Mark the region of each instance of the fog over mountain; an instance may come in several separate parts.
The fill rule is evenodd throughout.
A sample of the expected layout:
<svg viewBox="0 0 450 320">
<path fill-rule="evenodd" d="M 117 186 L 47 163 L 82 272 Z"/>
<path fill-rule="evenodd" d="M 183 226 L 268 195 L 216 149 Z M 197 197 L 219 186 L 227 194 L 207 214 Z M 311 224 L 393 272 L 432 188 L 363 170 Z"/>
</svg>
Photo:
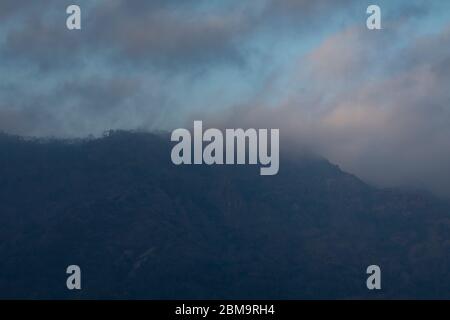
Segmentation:
<svg viewBox="0 0 450 320">
<path fill-rule="evenodd" d="M 180 127 L 190 127 L 193 120 L 203 120 L 209 126 L 279 128 L 285 142 L 284 150 L 310 149 L 365 180 L 380 187 L 399 186 L 429 190 L 441 196 L 450 197 L 450 117 L 449 113 L 450 5 L 449 1 L 377 1 L 382 11 L 382 30 L 368 30 L 365 24 L 367 7 L 372 1 L 343 0 L 339 1 L 268 0 L 254 1 L 123 1 L 77 1 L 82 10 L 82 31 L 70 31 L 65 28 L 66 7 L 73 2 L 52 0 L 41 2 L 2 0 L 0 6 L 0 131 L 26 136 L 86 137 L 91 134 L 98 136 L 110 129 L 170 130 Z"/>
</svg>

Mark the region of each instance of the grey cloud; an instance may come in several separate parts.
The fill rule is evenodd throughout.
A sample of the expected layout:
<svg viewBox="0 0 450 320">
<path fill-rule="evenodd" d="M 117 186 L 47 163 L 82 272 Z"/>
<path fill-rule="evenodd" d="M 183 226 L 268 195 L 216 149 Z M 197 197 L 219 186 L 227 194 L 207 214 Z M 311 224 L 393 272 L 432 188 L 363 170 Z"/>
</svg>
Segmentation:
<svg viewBox="0 0 450 320">
<path fill-rule="evenodd" d="M 236 41 L 240 35 L 246 31 L 248 27 L 244 17 L 235 12 L 224 16 L 210 14 L 200 15 L 188 11 L 184 13 L 162 9 L 154 11 L 147 11 L 137 16 L 128 15 L 129 10 L 117 11 L 119 16 L 116 20 L 110 18 L 115 14 L 104 7 L 100 7 L 95 15 L 97 19 L 91 35 L 91 42 L 98 41 L 98 45 L 105 45 L 109 43 L 119 51 L 121 58 L 127 58 L 131 61 L 146 62 L 156 66 L 161 65 L 165 67 L 189 67 L 193 64 L 204 64 L 230 61 L 235 62 L 241 62 L 241 58 Z"/>
<path fill-rule="evenodd" d="M 25 13 L 33 12 L 39 5 L 38 2 L 19 1 L 15 0 L 2 0 L 0 3 L 0 18 L 4 22 L 7 20 L 14 18 Z"/>
<path fill-rule="evenodd" d="M 0 4 L 0 19 L 6 21 L 0 39 L 5 39 L 0 48 L 3 77 L 0 87 L 0 130 L 26 135 L 75 135 L 98 134 L 110 128 L 133 129 L 139 127 L 154 128 L 175 118 L 184 118 L 174 96 L 186 103 L 186 109 L 192 108 L 190 97 L 190 81 L 202 86 L 208 78 L 197 75 L 224 67 L 240 70 L 245 69 L 252 54 L 251 41 L 262 35 L 273 39 L 288 35 L 302 41 L 300 34 L 317 32 L 331 21 L 337 22 L 344 30 L 328 38 L 306 55 L 301 55 L 286 73 L 274 68 L 259 92 L 208 121 L 210 126 L 279 127 L 284 137 L 283 149 L 311 149 L 329 158 L 347 170 L 380 185 L 419 185 L 443 194 L 450 195 L 450 125 L 448 85 L 450 81 L 450 63 L 449 28 L 436 35 L 410 36 L 403 38 L 410 29 L 402 27 L 410 20 L 428 14 L 428 7 L 414 1 L 386 13 L 386 29 L 381 32 L 369 32 L 363 27 L 348 26 L 345 17 L 362 11 L 367 2 L 352 0 L 333 1 L 333 8 L 329 8 L 330 1 L 276 0 L 223 3 L 219 8 L 207 1 L 144 1 L 138 0 L 80 1 L 83 11 L 83 31 L 71 33 L 65 29 L 65 7 L 70 1 L 33 2 L 4 0 Z M 205 116 L 201 113 L 192 115 L 192 119 Z"/>
<path fill-rule="evenodd" d="M 365 31 L 356 29 L 344 31 L 326 40 L 312 52 L 299 58 L 299 64 L 310 68 L 294 67 L 290 83 L 295 84 L 288 95 L 281 97 L 277 106 L 267 106 L 264 100 L 255 100 L 239 106 L 216 118 L 209 119 L 211 124 L 221 127 L 260 127 L 279 128 L 284 141 L 282 149 L 286 151 L 309 150 L 324 156 L 367 181 L 383 186 L 414 186 L 424 188 L 445 196 L 450 196 L 450 100 L 448 64 L 450 53 L 448 44 L 449 28 L 436 35 L 425 35 L 412 42 L 400 50 L 391 52 L 383 44 L 395 42 L 395 38 L 388 39 L 383 36 L 375 38 L 365 36 Z M 377 58 L 378 48 L 385 48 L 390 58 Z M 397 40 L 404 35 L 396 34 Z M 306 88 L 299 93 L 299 87 Z"/>
<path fill-rule="evenodd" d="M 47 69 L 52 67 L 56 70 L 62 66 L 58 62 L 62 61 L 75 63 L 87 56 L 91 59 L 101 57 L 104 61 L 109 57 L 116 57 L 111 63 L 138 64 L 146 63 L 155 67 L 168 68 L 189 68 L 193 65 L 204 65 L 231 62 L 242 65 L 244 59 L 240 53 L 240 39 L 251 28 L 251 17 L 243 15 L 239 9 L 220 12 L 207 11 L 202 13 L 194 8 L 205 2 L 181 1 L 172 2 L 164 1 L 126 1 L 116 0 L 91 3 L 81 1 L 83 20 L 83 30 L 79 32 L 71 32 L 65 29 L 65 8 L 70 2 L 45 2 L 38 6 L 31 6 L 24 10 L 20 4 L 15 4 L 9 1 L 3 5 L 10 18 L 16 17 L 17 23 L 6 29 L 6 42 L 0 51 L 0 55 L 9 60 L 20 59 Z"/>
<path fill-rule="evenodd" d="M 65 7 L 72 2 L 66 0 L 42 2 L 25 7 L 22 1 L 14 2 L 7 0 L 4 4 L 4 14 L 11 18 L 20 16 L 19 23 L 7 30 L 6 43 L 0 54 L 10 59 L 19 58 L 38 65 L 46 70 L 52 67 L 56 69 L 61 67 L 60 62 L 79 63 L 82 57 L 107 59 L 114 58 L 110 63 L 133 64 L 140 66 L 144 63 L 167 70 L 183 71 L 192 67 L 205 67 L 225 63 L 231 63 L 241 67 L 246 64 L 247 38 L 259 30 L 282 31 L 279 27 L 289 20 L 299 26 L 314 22 L 316 28 L 330 19 L 330 11 L 324 9 L 330 1 L 295 1 L 291 0 L 252 2 L 246 3 L 234 1 L 219 9 L 202 9 L 211 1 L 152 1 L 136 0 L 132 1 L 118 0 L 90 2 L 84 1 L 77 2 L 82 6 L 83 28 L 82 32 L 68 32 L 65 28 Z M 356 0 L 343 0 L 336 3 L 337 9 L 353 5 Z M 297 27 L 296 33 L 305 28 Z"/>
<path fill-rule="evenodd" d="M 67 33 L 56 21 L 46 22 L 40 17 L 32 16 L 26 19 L 25 24 L 12 30 L 7 34 L 4 46 L 1 52 L 2 58 L 10 63 L 18 63 L 24 65 L 39 67 L 43 71 L 47 71 L 50 69 L 59 69 L 65 65 L 73 65 L 80 62 L 80 58 L 78 54 L 74 55 L 74 52 L 79 53 L 82 40 L 76 33 Z"/>
</svg>

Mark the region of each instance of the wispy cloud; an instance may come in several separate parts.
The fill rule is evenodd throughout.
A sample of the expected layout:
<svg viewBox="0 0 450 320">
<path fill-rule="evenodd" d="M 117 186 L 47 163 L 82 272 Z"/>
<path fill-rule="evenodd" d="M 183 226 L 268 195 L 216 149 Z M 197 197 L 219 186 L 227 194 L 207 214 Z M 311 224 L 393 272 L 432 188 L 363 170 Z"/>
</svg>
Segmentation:
<svg viewBox="0 0 450 320">
<path fill-rule="evenodd" d="M 365 28 L 365 9 L 370 1 L 340 1 L 266 0 L 246 2 L 238 1 L 81 1 L 83 24 L 80 32 L 65 29 L 66 7 L 73 1 L 54 1 L 36 2 L 4 0 L 0 4 L 0 60 L 0 130 L 25 135 L 83 136 L 117 128 L 168 129 L 189 123 L 194 117 L 207 120 L 205 124 L 231 126 L 259 126 L 280 128 L 286 142 L 285 149 L 310 148 L 366 179 L 382 185 L 406 184 L 425 187 L 441 193 L 450 194 L 450 124 L 448 87 L 450 83 L 450 4 L 439 1 L 380 1 L 383 17 L 383 30 L 372 32 Z"/>
</svg>

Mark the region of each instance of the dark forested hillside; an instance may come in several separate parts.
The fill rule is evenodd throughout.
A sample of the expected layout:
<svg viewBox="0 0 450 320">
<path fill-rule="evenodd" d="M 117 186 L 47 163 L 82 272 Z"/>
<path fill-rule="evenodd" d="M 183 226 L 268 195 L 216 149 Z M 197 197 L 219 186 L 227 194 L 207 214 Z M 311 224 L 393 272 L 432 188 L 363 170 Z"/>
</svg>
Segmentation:
<svg viewBox="0 0 450 320">
<path fill-rule="evenodd" d="M 112 132 L 103 138 L 77 141 L 30 140 L 0 135 L 0 298 L 354 298 L 450 298 L 450 212 L 448 204 L 429 195 L 373 188 L 322 159 L 281 155 L 280 173 L 275 176 L 260 176 L 257 166 L 174 166 L 170 160 L 170 144 L 167 136 L 142 133 Z M 366 267 L 373 263 L 382 268 L 382 291 L 374 292 L 366 289 Z M 66 290 L 66 267 L 73 263 L 82 268 L 82 291 Z"/>
</svg>

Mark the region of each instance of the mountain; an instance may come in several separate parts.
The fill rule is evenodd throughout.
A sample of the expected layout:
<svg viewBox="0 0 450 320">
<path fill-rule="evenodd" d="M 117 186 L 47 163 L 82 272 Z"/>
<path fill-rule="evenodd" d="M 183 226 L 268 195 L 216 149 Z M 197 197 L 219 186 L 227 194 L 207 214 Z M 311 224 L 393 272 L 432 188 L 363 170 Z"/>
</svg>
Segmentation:
<svg viewBox="0 0 450 320">
<path fill-rule="evenodd" d="M 280 172 L 275 176 L 260 176 L 258 166 L 174 166 L 170 159 L 171 144 L 165 134 L 113 131 L 102 138 L 70 141 L 29 139 L 0 134 L 0 298 L 46 298 L 75 299 L 81 298 L 144 299 L 210 299 L 229 298 L 262 299 L 433 298 L 450 298 L 450 204 L 425 193 L 378 189 L 370 186 L 325 160 L 316 157 L 281 155 Z M 82 291 L 69 291 L 66 287 L 66 268 L 74 263 L 82 269 Z M 382 273 L 382 290 L 369 291 L 366 287 L 366 267 L 373 264 L 380 265 Z"/>
</svg>

